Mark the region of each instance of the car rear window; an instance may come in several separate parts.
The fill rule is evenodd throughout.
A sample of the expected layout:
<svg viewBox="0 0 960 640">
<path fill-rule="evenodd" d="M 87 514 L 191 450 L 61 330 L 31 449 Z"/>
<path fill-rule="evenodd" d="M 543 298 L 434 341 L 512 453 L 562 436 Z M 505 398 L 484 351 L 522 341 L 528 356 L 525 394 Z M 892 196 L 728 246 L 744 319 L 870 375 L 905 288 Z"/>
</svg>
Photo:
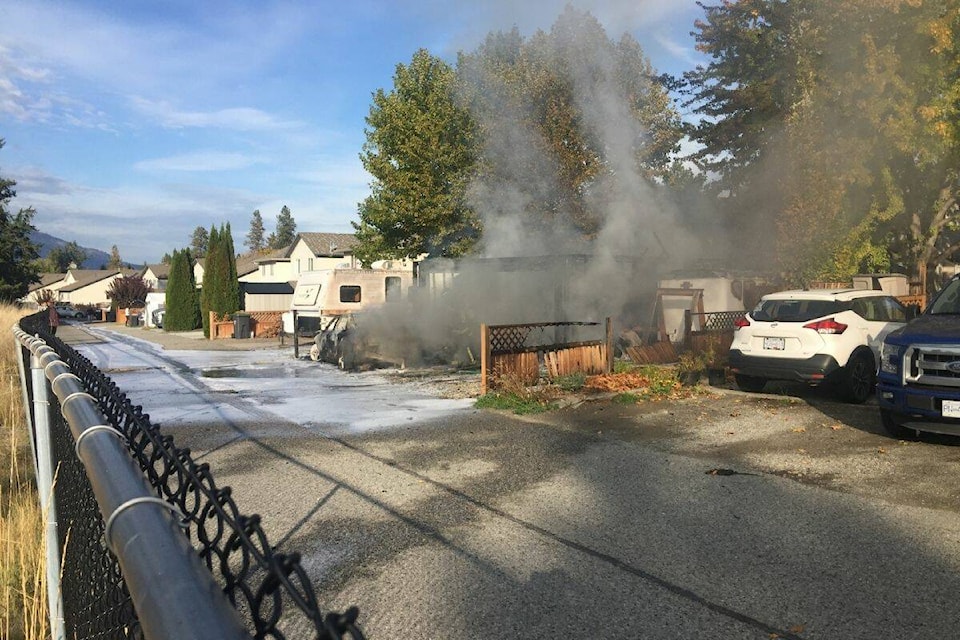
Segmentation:
<svg viewBox="0 0 960 640">
<path fill-rule="evenodd" d="M 804 322 L 850 309 L 850 304 L 846 302 L 823 300 L 763 300 L 750 314 L 754 320 L 765 322 Z"/>
</svg>

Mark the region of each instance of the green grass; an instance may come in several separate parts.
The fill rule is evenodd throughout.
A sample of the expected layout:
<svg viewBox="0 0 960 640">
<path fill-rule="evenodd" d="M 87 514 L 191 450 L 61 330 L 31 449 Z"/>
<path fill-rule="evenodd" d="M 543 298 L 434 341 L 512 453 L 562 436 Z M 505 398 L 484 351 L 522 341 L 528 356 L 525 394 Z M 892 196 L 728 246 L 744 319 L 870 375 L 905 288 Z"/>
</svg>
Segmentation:
<svg viewBox="0 0 960 640">
<path fill-rule="evenodd" d="M 492 409 L 510 411 L 518 415 L 541 413 L 553 409 L 555 405 L 532 396 L 526 397 L 513 393 L 489 393 L 477 399 L 474 406 L 483 409 Z"/>
<path fill-rule="evenodd" d="M 645 398 L 640 395 L 628 392 L 623 392 L 612 397 L 612 402 L 619 404 L 635 404 L 642 401 Z"/>
<path fill-rule="evenodd" d="M 562 390 L 566 392 L 575 391 L 582 389 L 586 380 L 586 375 L 581 372 L 577 372 L 558 377 L 553 380 L 554 384 Z"/>
</svg>

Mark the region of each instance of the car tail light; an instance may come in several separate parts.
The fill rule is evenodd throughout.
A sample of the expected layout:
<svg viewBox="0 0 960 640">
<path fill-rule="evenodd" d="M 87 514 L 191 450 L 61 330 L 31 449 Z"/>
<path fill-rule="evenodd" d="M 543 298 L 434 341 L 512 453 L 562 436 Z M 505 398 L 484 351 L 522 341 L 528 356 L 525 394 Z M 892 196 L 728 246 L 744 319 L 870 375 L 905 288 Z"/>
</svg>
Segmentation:
<svg viewBox="0 0 960 640">
<path fill-rule="evenodd" d="M 745 327 L 749 327 L 750 323 L 746 317 L 747 316 L 741 316 L 734 321 L 734 329 L 737 330 Z"/>
<path fill-rule="evenodd" d="M 805 328 L 814 330 L 821 334 L 842 334 L 846 329 L 848 325 L 836 322 L 832 317 L 824 320 L 809 323 L 803 326 Z"/>
</svg>

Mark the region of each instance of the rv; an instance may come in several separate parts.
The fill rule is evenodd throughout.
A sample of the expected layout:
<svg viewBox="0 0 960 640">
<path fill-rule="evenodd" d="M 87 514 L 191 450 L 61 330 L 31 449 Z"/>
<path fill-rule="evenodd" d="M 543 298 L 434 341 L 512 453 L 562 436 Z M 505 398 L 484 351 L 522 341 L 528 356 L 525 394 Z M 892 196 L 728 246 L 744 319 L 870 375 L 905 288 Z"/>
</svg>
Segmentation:
<svg viewBox="0 0 960 640">
<path fill-rule="evenodd" d="M 305 272 L 300 276 L 294 292 L 289 314 L 284 319 L 284 330 L 290 333 L 305 334 L 315 333 L 315 342 L 310 354 L 312 359 L 336 362 L 343 366 L 341 350 L 341 344 L 348 328 L 352 326 L 354 314 L 371 309 L 405 300 L 413 283 L 413 271 L 409 269 L 394 269 L 385 264 L 385 268 L 366 269 L 342 268 Z"/>
</svg>

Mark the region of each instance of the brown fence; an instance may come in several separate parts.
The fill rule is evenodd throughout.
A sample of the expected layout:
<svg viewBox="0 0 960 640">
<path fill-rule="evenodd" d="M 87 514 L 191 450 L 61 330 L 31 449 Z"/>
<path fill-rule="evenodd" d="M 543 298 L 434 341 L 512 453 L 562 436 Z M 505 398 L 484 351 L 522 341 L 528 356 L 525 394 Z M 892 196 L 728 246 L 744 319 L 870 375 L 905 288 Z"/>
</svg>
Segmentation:
<svg viewBox="0 0 960 640">
<path fill-rule="evenodd" d="M 280 336 L 282 325 L 282 317 L 283 311 L 252 311 L 240 313 L 250 316 L 250 337 L 259 338 L 268 338 Z M 225 339 L 234 337 L 234 321 L 228 317 L 221 318 L 216 312 L 210 311 L 210 339 Z"/>
<path fill-rule="evenodd" d="M 613 337 L 611 319 L 607 318 L 604 323 L 594 322 L 559 322 L 506 325 L 481 325 L 481 395 L 494 388 L 503 377 L 514 377 L 527 385 L 535 384 L 540 379 L 540 365 L 542 360 L 548 377 L 553 378 L 580 372 L 586 374 L 610 373 L 613 368 Z M 602 327 L 606 332 L 602 339 L 587 341 L 570 341 L 559 339 L 573 327 Z M 546 334 L 551 329 L 555 339 L 550 343 L 544 343 L 536 338 Z"/>
</svg>

